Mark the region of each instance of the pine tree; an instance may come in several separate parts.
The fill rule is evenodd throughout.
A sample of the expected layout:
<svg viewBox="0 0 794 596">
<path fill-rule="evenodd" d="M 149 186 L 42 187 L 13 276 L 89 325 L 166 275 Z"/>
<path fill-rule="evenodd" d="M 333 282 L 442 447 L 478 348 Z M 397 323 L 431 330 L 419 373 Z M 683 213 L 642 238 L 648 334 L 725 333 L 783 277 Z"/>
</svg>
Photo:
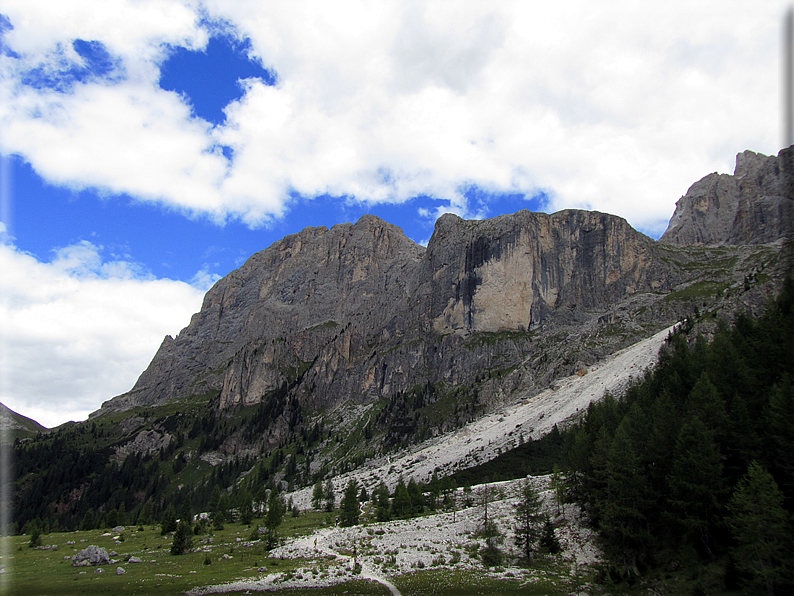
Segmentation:
<svg viewBox="0 0 794 596">
<path fill-rule="evenodd" d="M 393 517 L 400 517 L 410 514 L 411 504 L 411 500 L 406 486 L 401 475 L 400 477 L 394 491 L 393 499 L 391 504 Z"/>
<path fill-rule="evenodd" d="M 649 540 L 647 512 L 648 502 L 647 481 L 629 433 L 632 416 L 627 415 L 618 427 L 610 447 L 606 470 L 606 483 L 605 490 L 602 494 L 600 526 L 603 535 L 607 538 L 612 558 L 622 561 L 624 572 L 632 571 L 639 576 L 638 560 L 644 553 Z"/>
<path fill-rule="evenodd" d="M 222 530 L 228 518 L 229 503 L 228 494 L 223 490 L 218 500 L 216 511 L 213 512 L 213 526 L 218 530 Z"/>
<path fill-rule="evenodd" d="M 177 529 L 176 516 L 175 508 L 170 503 L 165 510 L 162 516 L 161 523 L 161 535 L 164 535 Z"/>
<path fill-rule="evenodd" d="M 181 520 L 178 525 L 175 531 L 171 551 L 171 555 L 181 555 L 189 552 L 192 546 L 192 533 L 190 525 L 185 520 Z"/>
<path fill-rule="evenodd" d="M 210 514 L 214 516 L 214 512 L 215 513 L 218 507 L 218 503 L 220 499 L 221 493 L 220 487 L 216 484 L 213 489 L 209 499 L 207 507 Z"/>
<path fill-rule="evenodd" d="M 311 501 L 312 507 L 318 511 L 322 509 L 324 498 L 324 493 L 323 488 L 322 481 L 318 479 L 314 486 Z"/>
<path fill-rule="evenodd" d="M 359 523 L 359 513 L 358 486 L 356 481 L 352 479 L 348 482 L 340 506 L 340 526 L 349 527 Z"/>
<path fill-rule="evenodd" d="M 240 513 L 240 519 L 241 523 L 247 525 L 251 523 L 253 516 L 253 499 L 251 494 L 247 489 L 243 489 L 239 495 L 238 502 L 238 506 Z"/>
<path fill-rule="evenodd" d="M 95 514 L 93 508 L 89 508 L 85 514 L 81 522 L 80 526 L 80 530 L 91 530 L 96 527 Z"/>
<path fill-rule="evenodd" d="M 276 489 L 271 489 L 268 504 L 268 511 L 265 520 L 267 533 L 266 537 L 268 548 L 273 548 L 278 542 L 278 536 L 277 529 L 282 522 L 286 507 L 281 496 Z"/>
<path fill-rule="evenodd" d="M 738 545 L 734 550 L 736 561 L 747 571 L 751 572 L 758 584 L 765 586 L 770 595 L 774 594 L 774 588 L 785 576 L 787 565 L 791 563 L 790 541 L 791 531 L 788 514 L 783 507 L 783 496 L 773 478 L 761 465 L 754 461 L 750 465 L 746 476 L 739 482 L 728 505 L 730 513 L 729 523 L 735 539 Z"/>
<path fill-rule="evenodd" d="M 540 549 L 551 554 L 556 554 L 560 552 L 561 548 L 559 541 L 555 535 L 554 528 L 550 520 L 546 518 L 540 536 L 539 545 Z"/>
<path fill-rule="evenodd" d="M 381 482 L 377 488 L 375 493 L 376 509 L 376 515 L 377 521 L 382 522 L 389 521 L 391 517 L 390 514 L 390 498 L 388 489 L 383 481 Z"/>
<path fill-rule="evenodd" d="M 564 506 L 567 488 L 565 480 L 558 465 L 555 463 L 553 467 L 553 471 L 550 483 L 550 487 L 553 492 L 555 502 L 557 509 L 557 515 L 560 515 L 560 511 L 562 510 L 563 518 L 565 513 Z"/>
<path fill-rule="evenodd" d="M 543 518 L 541 511 L 543 501 L 538 492 L 529 481 L 525 480 L 520 487 L 519 496 L 519 501 L 515 506 L 516 515 L 515 538 L 516 544 L 521 551 L 526 563 L 531 563 L 533 553 L 535 549 L 535 544 L 539 537 L 540 524 Z"/>
<path fill-rule="evenodd" d="M 325 500 L 325 510 L 328 512 L 332 512 L 335 507 L 335 497 L 333 484 L 330 478 L 326 480 L 323 492 Z"/>
<path fill-rule="evenodd" d="M 137 519 L 139 525 L 147 524 L 151 523 L 151 521 L 153 510 L 151 499 L 148 499 L 144 504 L 138 516 L 138 521 Z"/>
<path fill-rule="evenodd" d="M 722 485 L 722 470 L 721 457 L 711 433 L 698 416 L 694 416 L 681 427 L 673 455 L 673 469 L 668 479 L 669 489 L 669 504 L 675 514 L 674 518 L 680 528 L 680 532 L 693 542 L 699 541 L 709 556 L 713 556 L 711 549 L 711 529 L 716 522 Z"/>
<path fill-rule="evenodd" d="M 106 527 L 111 528 L 115 527 L 119 525 L 118 518 L 118 510 L 114 508 L 109 511 L 105 517 L 105 523 Z"/>
</svg>

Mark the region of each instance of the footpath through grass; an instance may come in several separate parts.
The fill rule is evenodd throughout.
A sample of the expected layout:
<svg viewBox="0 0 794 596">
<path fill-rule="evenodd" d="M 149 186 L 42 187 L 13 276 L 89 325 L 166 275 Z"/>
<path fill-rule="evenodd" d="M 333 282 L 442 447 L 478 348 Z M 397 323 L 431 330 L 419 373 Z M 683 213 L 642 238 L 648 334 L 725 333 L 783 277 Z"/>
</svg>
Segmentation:
<svg viewBox="0 0 794 596">
<path fill-rule="evenodd" d="M 170 554 L 172 535 L 161 536 L 158 526 L 147 526 L 142 530 L 128 526 L 123 533 L 110 535 L 105 530 L 53 533 L 41 536 L 43 545 L 56 545 L 58 550 L 37 550 L 29 548 L 29 536 L 16 536 L 0 539 L 4 541 L 1 564 L 5 572 L 0 577 L 0 593 L 24 596 L 102 594 L 179 595 L 195 588 L 249 579 L 256 580 L 269 574 L 282 573 L 288 578 L 304 573 L 308 567 L 316 577 L 332 577 L 343 563 L 330 557 L 307 559 L 273 559 L 263 543 L 249 541 L 251 528 L 237 523 L 229 523 L 224 530 L 193 537 L 193 546 L 202 550 L 179 556 Z M 484 570 L 460 569 L 426 569 L 397 575 L 390 578 L 403 595 L 449 594 L 454 596 L 499 595 L 567 594 L 570 587 L 539 577 L 528 583 L 525 577 L 493 577 Z M 281 595 L 344 595 L 380 596 L 391 594 L 384 585 L 362 579 L 355 579 L 334 586 L 289 588 L 278 590 Z M 307 511 L 298 518 L 286 517 L 280 531 L 287 538 L 309 534 L 329 523 L 329 515 Z M 104 547 L 119 562 L 99 567 L 72 567 L 71 556 L 90 545 Z M 142 559 L 141 563 L 126 562 L 132 556 Z M 125 574 L 117 575 L 117 567 L 124 568 Z M 243 594 L 247 589 L 243 589 L 232 593 Z"/>
</svg>

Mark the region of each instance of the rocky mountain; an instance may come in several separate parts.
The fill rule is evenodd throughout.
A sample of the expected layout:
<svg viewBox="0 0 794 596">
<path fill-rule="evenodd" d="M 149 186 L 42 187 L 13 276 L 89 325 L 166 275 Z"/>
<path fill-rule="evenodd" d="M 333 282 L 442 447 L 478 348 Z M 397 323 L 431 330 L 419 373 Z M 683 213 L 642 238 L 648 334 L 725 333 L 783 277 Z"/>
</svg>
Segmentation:
<svg viewBox="0 0 794 596">
<path fill-rule="evenodd" d="M 47 430 L 44 426 L 33 420 L 15 412 L 0 402 L 0 442 L 12 442 L 17 438 L 26 438 L 34 436 L 39 432 Z"/>
<path fill-rule="evenodd" d="M 712 173 L 691 186 L 686 195 L 679 200 L 667 230 L 661 238 L 662 242 L 680 245 L 741 245 L 770 243 L 791 235 L 794 224 L 794 153 L 790 148 L 780 152 L 778 156 L 765 156 L 748 150 L 737 155 L 734 175 Z"/>
<path fill-rule="evenodd" d="M 278 398 L 280 415 L 258 441 L 262 446 L 278 444 L 299 419 L 349 403 L 377 407 L 377 423 L 404 440 L 444 432 L 510 400 L 517 389 L 538 391 L 686 317 L 708 319 L 754 309 L 775 292 L 787 267 L 783 241 L 792 230 L 791 149 L 773 158 L 746 152 L 739 155 L 734 176 L 711 174 L 693 186 L 678 203 L 668 230 L 658 243 L 633 229 L 622 217 L 573 209 L 550 214 L 523 212 L 472 222 L 450 214 L 440 217 L 426 249 L 407 238 L 399 228 L 368 214 L 355 223 L 305 229 L 252 256 L 243 266 L 218 282 L 206 295 L 201 309 L 177 338 L 166 337 L 150 365 L 130 391 L 107 402 L 92 417 L 196 395 L 212 395 L 219 410 L 247 406 Z M 453 403 L 445 415 L 418 427 L 409 410 L 446 398 Z"/>
<path fill-rule="evenodd" d="M 124 511 L 160 519 L 169 505 L 206 512 L 216 488 L 239 499 L 277 485 L 304 506 L 317 481 L 335 483 L 337 493 L 347 478 L 355 478 L 370 491 L 384 479 L 392 486 L 401 478 L 419 481 L 478 465 L 545 441 L 606 392 L 619 394 L 652 364 L 672 325 L 708 334 L 740 313 L 756 314 L 780 289 L 793 264 L 787 181 L 791 149 L 773 158 L 742 153 L 735 176 L 721 177 L 707 176 L 679 201 L 670 228 L 661 241 L 651 240 L 614 215 L 573 210 L 550 214 L 525 212 L 469 222 L 453 215 L 441 216 L 426 248 L 413 243 L 399 228 L 370 215 L 353 224 L 303 229 L 256 254 L 207 292 L 202 308 L 176 338 L 167 337 L 131 391 L 107 401 L 87 422 L 67 424 L 15 445 L 14 516 L 20 528 L 39 518 L 72 530 L 94 516 Z M 721 188 L 739 188 L 731 203 Z M 747 223 L 763 215 L 764 228 Z"/>
</svg>

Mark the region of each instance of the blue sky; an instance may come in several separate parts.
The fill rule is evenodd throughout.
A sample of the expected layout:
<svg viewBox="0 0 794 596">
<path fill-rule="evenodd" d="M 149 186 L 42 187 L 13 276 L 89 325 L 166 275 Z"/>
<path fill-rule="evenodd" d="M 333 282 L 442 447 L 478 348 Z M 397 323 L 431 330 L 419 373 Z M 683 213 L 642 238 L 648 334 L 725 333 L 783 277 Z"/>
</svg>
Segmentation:
<svg viewBox="0 0 794 596">
<path fill-rule="evenodd" d="M 450 211 L 469 218 L 491 217 L 525 208 L 550 212 L 565 208 L 587 208 L 618 214 L 652 237 L 661 235 L 678 199 L 693 182 L 713 171 L 731 173 L 736 153 L 748 149 L 769 154 L 779 151 L 779 34 L 784 2 L 672 2 L 656 8 L 618 0 L 595 8 L 586 2 L 557 7 L 533 2 L 342 2 L 330 7 L 315 1 L 259 6 L 244 2 L 209 0 L 198 5 L 176 0 L 98 4 L 85 1 L 0 0 L 0 255 L 3 327 L 0 345 L 0 402 L 49 426 L 84 417 L 107 399 L 130 388 L 166 334 L 176 335 L 199 307 L 204 290 L 257 251 L 306 226 L 333 225 L 373 213 L 399 226 L 416 242 L 427 243 L 438 215 Z"/>
</svg>

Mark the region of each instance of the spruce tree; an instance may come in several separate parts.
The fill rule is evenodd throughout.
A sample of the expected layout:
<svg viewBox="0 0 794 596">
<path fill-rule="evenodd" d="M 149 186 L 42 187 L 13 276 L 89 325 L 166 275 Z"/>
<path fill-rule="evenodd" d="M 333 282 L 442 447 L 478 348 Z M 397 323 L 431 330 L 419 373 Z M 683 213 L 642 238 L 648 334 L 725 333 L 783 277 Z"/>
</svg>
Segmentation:
<svg viewBox="0 0 794 596">
<path fill-rule="evenodd" d="M 175 508 L 170 503 L 165 510 L 162 516 L 161 523 L 161 535 L 164 535 L 177 529 L 176 516 Z"/>
<path fill-rule="evenodd" d="M 419 515 L 424 512 L 424 496 L 415 480 L 411 478 L 407 486 L 407 489 L 410 500 L 410 511 L 411 515 Z"/>
<path fill-rule="evenodd" d="M 322 481 L 318 479 L 313 488 L 312 496 L 311 501 L 312 507 L 317 510 L 321 510 L 323 506 L 324 496 L 323 486 Z"/>
<path fill-rule="evenodd" d="M 668 479 L 669 489 L 669 496 L 668 500 L 681 534 L 696 546 L 700 544 L 709 556 L 713 556 L 711 548 L 711 530 L 716 522 L 722 485 L 722 470 L 721 457 L 711 433 L 697 415 L 681 426 L 673 455 L 673 469 Z"/>
<path fill-rule="evenodd" d="M 180 508 L 179 517 L 180 521 L 184 521 L 190 529 L 192 529 L 193 515 L 189 499 L 186 495 L 183 500 Z"/>
<path fill-rule="evenodd" d="M 407 488 L 401 476 L 400 476 L 394 492 L 394 496 L 391 504 L 393 517 L 400 517 L 410 515 L 411 505 L 411 499 Z"/>
<path fill-rule="evenodd" d="M 632 571 L 639 576 L 638 561 L 645 553 L 649 539 L 647 511 L 649 502 L 646 478 L 633 443 L 630 438 L 630 425 L 634 416 L 627 415 L 618 427 L 610 447 L 606 470 L 607 475 L 605 490 L 602 494 L 600 527 L 603 534 L 608 540 L 612 558 L 621 562 L 624 572 Z"/>
<path fill-rule="evenodd" d="M 323 492 L 324 497 L 325 501 L 325 510 L 328 512 L 332 512 L 335 507 L 335 497 L 333 484 L 330 478 L 326 480 Z"/>
<path fill-rule="evenodd" d="M 277 528 L 282 522 L 286 507 L 281 497 L 276 489 L 271 489 L 268 504 L 268 510 L 265 521 L 267 532 L 266 537 L 268 548 L 272 548 L 277 544 L 278 540 Z"/>
<path fill-rule="evenodd" d="M 192 535 L 193 533 L 189 524 L 185 520 L 181 520 L 178 525 L 175 531 L 171 551 L 171 555 L 181 555 L 189 552 L 192 546 Z"/>
<path fill-rule="evenodd" d="M 228 518 L 229 500 L 226 491 L 223 491 L 218 500 L 216 508 L 212 513 L 212 517 L 213 525 L 216 530 L 220 530 L 224 529 L 224 525 Z"/>
<path fill-rule="evenodd" d="M 89 508 L 83 517 L 80 526 L 79 530 L 91 530 L 96 527 L 95 514 L 93 508 Z"/>
<path fill-rule="evenodd" d="M 115 527 L 119 525 L 118 518 L 118 510 L 114 508 L 109 511 L 105 517 L 105 525 L 109 528 Z"/>
<path fill-rule="evenodd" d="M 544 523 L 543 528 L 540 535 L 539 546 L 541 550 L 551 554 L 556 554 L 560 552 L 561 548 L 560 543 L 555 534 L 553 525 L 549 519 L 546 519 Z"/>
<path fill-rule="evenodd" d="M 730 500 L 728 507 L 730 514 L 729 523 L 735 539 L 738 545 L 734 550 L 736 562 L 753 575 L 755 582 L 766 588 L 770 595 L 774 594 L 774 587 L 786 577 L 786 571 L 792 563 L 791 540 L 791 530 L 789 516 L 783 506 L 783 496 L 773 478 L 759 463 L 754 461 L 750 464 L 747 474 L 739 483 Z"/>
<path fill-rule="evenodd" d="M 153 510 L 151 499 L 148 499 L 144 504 L 138 516 L 138 521 L 137 519 L 139 525 L 147 524 L 151 523 L 151 521 Z"/>
<path fill-rule="evenodd" d="M 240 494 L 238 500 L 238 506 L 240 514 L 240 519 L 241 523 L 247 525 L 251 523 L 253 516 L 253 499 L 251 494 L 247 489 L 243 489 Z"/>
<path fill-rule="evenodd" d="M 213 489 L 207 506 L 209 511 L 211 515 L 214 515 L 218 507 L 218 503 L 220 499 L 221 493 L 220 487 L 216 484 Z"/>
<path fill-rule="evenodd" d="M 385 522 L 391 520 L 390 509 L 390 498 L 388 489 L 383 481 L 381 482 L 375 491 L 376 513 L 377 522 Z"/>
<path fill-rule="evenodd" d="M 352 479 L 347 483 L 340 506 L 340 526 L 349 527 L 359 523 L 359 515 L 358 486 L 356 481 Z"/>
<path fill-rule="evenodd" d="M 516 514 L 515 539 L 516 544 L 522 553 L 522 557 L 527 564 L 531 563 L 533 553 L 535 549 L 535 545 L 540 535 L 540 527 L 543 517 L 541 511 L 543 502 L 538 492 L 529 481 L 525 480 L 520 487 L 519 500 L 515 507 Z"/>
</svg>

